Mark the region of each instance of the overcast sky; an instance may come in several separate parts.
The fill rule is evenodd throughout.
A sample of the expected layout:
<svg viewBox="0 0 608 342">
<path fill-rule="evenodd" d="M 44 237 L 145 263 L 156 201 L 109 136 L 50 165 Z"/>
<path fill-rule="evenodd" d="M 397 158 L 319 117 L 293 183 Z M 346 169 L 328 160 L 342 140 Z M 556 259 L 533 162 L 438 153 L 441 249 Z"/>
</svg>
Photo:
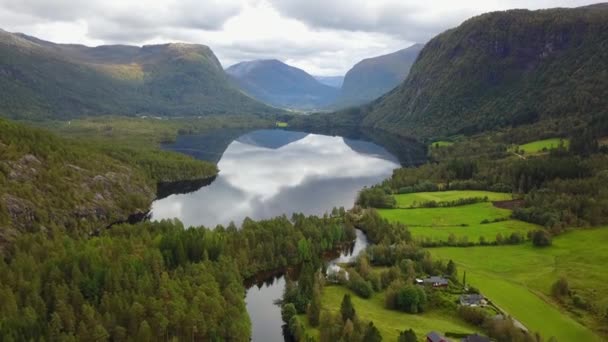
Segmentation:
<svg viewBox="0 0 608 342">
<path fill-rule="evenodd" d="M 240 61 L 264 58 L 275 58 L 317 75 L 341 75 L 361 59 L 395 51 L 417 42 L 426 42 L 435 35 L 458 24 L 469 17 L 489 11 L 522 8 L 575 7 L 600 2 L 580 0 L 427 0 L 0 0 L 0 28 L 13 32 L 21 32 L 55 42 L 94 45 L 122 43 L 138 45 L 176 41 L 205 44 L 211 47 L 225 67 Z"/>
</svg>

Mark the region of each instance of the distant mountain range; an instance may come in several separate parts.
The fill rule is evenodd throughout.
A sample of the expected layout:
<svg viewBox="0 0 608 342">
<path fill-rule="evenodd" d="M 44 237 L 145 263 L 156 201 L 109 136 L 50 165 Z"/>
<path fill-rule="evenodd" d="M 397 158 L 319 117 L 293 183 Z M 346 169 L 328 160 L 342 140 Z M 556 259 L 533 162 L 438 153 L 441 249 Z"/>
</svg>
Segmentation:
<svg viewBox="0 0 608 342">
<path fill-rule="evenodd" d="M 406 48 L 389 54 L 362 60 L 350 69 L 345 76 L 340 94 L 334 105 L 336 108 L 363 104 L 371 101 L 381 96 L 396 87 L 405 80 L 420 51 L 421 51 L 424 45 L 420 44 L 416 44 Z"/>
<path fill-rule="evenodd" d="M 278 111 L 256 101 L 243 94 L 231 84 L 220 63 L 209 47 L 203 45 L 185 44 L 150 45 L 141 47 L 118 45 L 91 47 L 80 45 L 56 44 L 21 34 L 15 34 L 0 30 L 0 113 L 5 116 L 23 119 L 66 118 L 84 115 L 113 114 L 133 115 L 138 114 L 171 115 L 199 115 L 237 113 L 273 113 Z"/>
<path fill-rule="evenodd" d="M 344 76 L 314 76 L 318 81 L 326 85 L 336 88 L 341 88 L 344 80 Z"/>
<path fill-rule="evenodd" d="M 226 69 L 226 71 L 242 89 L 246 93 L 262 102 L 278 107 L 303 110 L 313 110 L 325 107 L 333 102 L 338 92 L 336 88 L 325 85 L 303 70 L 294 67 L 277 60 L 270 59 L 268 60 L 257 60 L 239 63 Z"/>
<path fill-rule="evenodd" d="M 344 76 L 312 76 L 304 71 L 276 60 L 257 60 L 239 63 L 228 68 L 226 72 L 231 75 L 242 90 L 246 93 L 262 102 L 279 107 L 312 111 L 314 110 L 343 108 L 369 102 L 379 97 L 399 85 L 407 76 L 411 67 L 423 46 L 419 43 L 405 49 L 389 54 L 366 59 L 358 63 Z"/>
</svg>

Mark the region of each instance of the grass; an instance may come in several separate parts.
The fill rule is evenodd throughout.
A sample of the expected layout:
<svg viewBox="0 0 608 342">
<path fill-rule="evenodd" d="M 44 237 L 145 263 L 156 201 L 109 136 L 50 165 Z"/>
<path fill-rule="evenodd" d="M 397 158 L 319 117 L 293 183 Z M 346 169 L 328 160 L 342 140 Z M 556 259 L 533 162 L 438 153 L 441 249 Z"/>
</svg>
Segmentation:
<svg viewBox="0 0 608 342">
<path fill-rule="evenodd" d="M 277 121 L 276 123 L 276 127 L 283 128 L 284 128 L 288 127 L 288 123 L 286 122 Z"/>
<path fill-rule="evenodd" d="M 451 191 L 429 192 L 423 192 L 404 194 L 399 194 L 394 196 L 397 202 L 397 206 L 401 208 L 407 208 L 423 202 L 434 201 L 439 202 L 454 201 L 459 199 L 474 198 L 480 198 L 487 197 L 489 201 L 495 201 L 510 200 L 512 199 L 512 195 L 508 193 L 502 193 L 486 191 L 467 190 L 465 191 Z"/>
<path fill-rule="evenodd" d="M 478 242 L 481 237 L 485 238 L 487 242 L 495 241 L 498 233 L 507 238 L 512 232 L 519 232 L 525 236 L 528 231 L 538 229 L 536 225 L 512 219 L 484 224 L 480 223 L 484 220 L 490 221 L 507 218 L 511 215 L 511 210 L 498 208 L 487 202 L 454 207 L 438 208 L 394 209 L 378 209 L 380 215 L 392 222 L 399 222 L 407 225 L 414 238 L 418 240 L 439 242 L 440 241 L 447 241 L 452 233 L 458 240 L 465 239 L 470 242 Z"/>
<path fill-rule="evenodd" d="M 448 141 L 436 141 L 431 144 L 432 147 L 438 148 L 450 146 L 454 144 L 454 142 Z"/>
<path fill-rule="evenodd" d="M 460 274 L 466 269 L 468 282 L 478 288 L 495 303 L 507 311 L 530 329 L 541 333 L 546 339 L 553 335 L 560 341 L 600 341 L 599 337 L 592 332 L 590 328 L 601 334 L 604 338 L 608 337 L 608 330 L 605 323 L 598 322 L 589 313 L 573 308 L 568 308 L 573 315 L 568 315 L 564 306 L 560 306 L 550 295 L 550 289 L 553 282 L 562 276 L 567 278 L 571 288 L 588 302 L 597 306 L 600 312 L 605 312 L 608 307 L 608 274 L 605 270 L 608 260 L 608 250 L 604 247 L 608 241 L 608 228 L 574 231 L 555 238 L 552 247 L 541 249 L 533 247 L 529 244 L 515 246 L 459 248 L 438 248 L 431 250 L 432 255 L 443 259 L 452 259 L 458 264 Z M 576 316 L 585 326 L 571 318 Z"/>
<path fill-rule="evenodd" d="M 535 154 L 544 152 L 551 149 L 557 148 L 562 141 L 566 149 L 569 145 L 569 140 L 565 139 L 557 138 L 552 138 L 530 142 L 519 146 L 519 151 L 523 151 L 527 154 Z"/>
<path fill-rule="evenodd" d="M 438 311 L 433 311 L 415 315 L 386 309 L 384 306 L 384 293 L 376 293 L 369 299 L 363 299 L 359 297 L 347 288 L 340 286 L 326 286 L 323 291 L 322 300 L 323 309 L 336 313 L 339 312 L 342 299 L 345 294 L 350 294 L 354 307 L 359 318 L 365 321 L 373 321 L 380 332 L 384 341 L 396 341 L 400 332 L 412 328 L 415 332 L 419 339 L 423 339 L 426 334 L 431 331 L 462 333 L 473 333 L 478 331 L 476 328 L 469 325 L 456 317 L 452 314 L 445 313 Z M 319 336 L 318 330 L 313 328 L 308 325 L 306 318 L 302 315 L 301 319 L 312 336 Z"/>
</svg>

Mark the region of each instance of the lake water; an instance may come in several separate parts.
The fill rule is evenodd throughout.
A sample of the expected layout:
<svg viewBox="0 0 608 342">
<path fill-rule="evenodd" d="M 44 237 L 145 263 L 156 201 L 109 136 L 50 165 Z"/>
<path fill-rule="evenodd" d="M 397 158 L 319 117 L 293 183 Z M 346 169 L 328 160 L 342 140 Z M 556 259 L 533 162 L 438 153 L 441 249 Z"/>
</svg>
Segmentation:
<svg viewBox="0 0 608 342">
<path fill-rule="evenodd" d="M 202 136 L 180 136 L 175 143 L 163 147 L 191 155 L 196 158 L 217 162 L 220 172 L 216 179 L 209 185 L 187 194 L 174 194 L 154 202 L 151 213 L 152 219 L 178 218 L 187 226 L 199 226 L 214 227 L 219 224 L 227 225 L 231 222 L 240 225 L 244 218 L 263 219 L 285 214 L 290 215 L 295 211 L 310 215 L 321 215 L 336 207 L 351 208 L 360 189 L 377 183 L 390 176 L 393 170 L 401 165 L 398 158 L 381 146 L 362 139 L 352 139 L 335 136 L 278 130 L 259 130 L 247 133 L 233 129 Z M 283 295 L 285 279 L 281 274 L 248 287 L 246 298 L 247 307 L 252 323 L 252 341 L 268 342 L 283 341 L 282 323 L 279 306 L 273 303 Z M 425 151 L 415 144 L 394 139 L 399 144 L 390 145 L 405 165 L 424 159 Z M 348 262 L 367 247 L 367 239 L 361 231 L 357 231 L 357 238 L 352 249 L 344 252 L 328 264 Z M 381 134 L 372 136 L 384 142 L 391 141 L 390 137 Z"/>
<path fill-rule="evenodd" d="M 246 301 L 247 309 L 252 321 L 252 341 L 257 342 L 280 342 L 284 341 L 283 328 L 280 306 L 274 303 L 278 300 L 282 298 L 285 286 L 285 275 L 280 275 L 268 279 L 258 284 L 256 284 L 248 288 L 245 301 Z M 329 266 L 341 263 L 346 263 L 353 262 L 356 258 L 369 244 L 365 235 L 362 231 L 356 230 L 357 237 L 352 248 L 343 252 L 336 258 L 328 262 Z"/>
<path fill-rule="evenodd" d="M 228 225 L 231 221 L 238 225 L 247 217 L 254 219 L 266 219 L 284 214 L 290 215 L 295 211 L 307 214 L 321 215 L 335 207 L 351 208 L 357 193 L 361 188 L 375 184 L 390 176 L 393 169 L 400 167 L 399 161 L 384 148 L 373 143 L 334 136 L 277 130 L 258 130 L 240 136 L 230 142 L 218 161 L 220 173 L 213 183 L 191 193 L 174 195 L 155 201 L 152 206 L 152 219 L 178 218 L 187 226 L 200 226 L 214 227 L 219 224 Z M 176 143 L 165 147 L 200 157 L 206 146 L 199 146 L 204 140 L 186 136 L 178 138 Z"/>
</svg>

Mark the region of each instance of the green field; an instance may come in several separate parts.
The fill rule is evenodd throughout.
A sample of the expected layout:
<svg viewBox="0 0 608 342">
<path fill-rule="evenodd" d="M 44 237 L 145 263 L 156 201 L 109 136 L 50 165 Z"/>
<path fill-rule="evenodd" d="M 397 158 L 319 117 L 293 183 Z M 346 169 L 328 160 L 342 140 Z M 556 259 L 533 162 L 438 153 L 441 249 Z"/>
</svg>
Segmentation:
<svg viewBox="0 0 608 342">
<path fill-rule="evenodd" d="M 559 307 L 550 295 L 550 289 L 553 282 L 561 276 L 566 277 L 572 289 L 589 303 L 598 307 L 600 312 L 605 312 L 608 307 L 608 273 L 605 268 L 608 263 L 608 249 L 604 247 L 608 242 L 608 228 L 601 229 L 573 231 L 555 238 L 552 247 L 541 249 L 535 248 L 528 244 L 515 246 L 460 248 L 438 248 L 430 250 L 433 256 L 445 259 L 452 259 L 458 264 L 460 273 L 466 269 L 468 282 L 478 288 L 495 303 L 507 311 L 533 331 L 539 331 L 544 337 L 555 336 L 560 341 L 593 341 L 601 339 L 573 319 Z M 575 314 L 585 325 L 597 330 L 608 338 L 608 328 L 596 321 L 586 313 L 576 309 Z"/>
<path fill-rule="evenodd" d="M 394 196 L 397 202 L 397 206 L 401 208 L 406 208 L 414 206 L 423 202 L 433 201 L 440 202 L 454 201 L 459 199 L 474 198 L 480 198 L 487 197 L 489 201 L 497 201 L 510 200 L 512 199 L 512 195 L 508 193 L 502 193 L 486 191 L 468 190 L 464 191 L 450 191 L 428 192 L 423 192 L 404 194 L 399 194 Z"/>
<path fill-rule="evenodd" d="M 284 128 L 288 127 L 288 123 L 286 122 L 277 121 L 275 124 L 277 126 L 275 127 Z"/>
<path fill-rule="evenodd" d="M 555 138 L 550 138 L 552 139 L 547 139 L 530 142 L 519 146 L 519 150 L 522 151 L 522 150 L 527 154 L 532 154 L 539 153 L 543 152 L 543 149 L 548 150 L 553 149 L 558 147 L 562 141 L 565 147 L 569 147 L 569 140 L 565 139 Z"/>
<path fill-rule="evenodd" d="M 359 297 L 351 291 L 341 286 L 328 286 L 324 288 L 322 297 L 323 309 L 331 311 L 335 313 L 339 312 L 341 304 L 344 294 L 350 293 L 358 317 L 363 320 L 368 321 L 373 321 L 375 326 L 379 329 L 384 341 L 396 341 L 401 331 L 409 329 L 413 329 L 420 340 L 430 331 L 462 333 L 470 333 L 479 332 L 476 328 L 459 319 L 454 315 L 436 311 L 415 315 L 386 309 L 384 306 L 384 293 L 376 293 L 369 299 L 363 299 Z M 309 329 L 309 334 L 313 336 L 318 336 L 318 331 L 306 325 Z M 301 320 L 306 321 L 303 315 Z"/>
<path fill-rule="evenodd" d="M 536 230 L 539 226 L 517 220 L 510 219 L 503 221 L 486 224 L 480 224 L 484 220 L 491 221 L 495 219 L 508 218 L 511 214 L 510 210 L 495 207 L 488 202 L 453 207 L 439 208 L 395 209 L 378 209 L 380 215 L 392 222 L 399 222 L 407 225 L 413 236 L 417 240 L 430 240 L 435 242 L 448 240 L 451 233 L 459 240 L 465 238 L 470 242 L 477 243 L 482 236 L 489 242 L 495 241 L 498 233 L 507 238 L 512 232 L 519 232 L 525 236 L 529 230 Z"/>
<path fill-rule="evenodd" d="M 432 147 L 437 147 L 437 148 L 450 146 L 454 144 L 453 142 L 449 141 L 436 141 L 431 144 Z"/>
</svg>

